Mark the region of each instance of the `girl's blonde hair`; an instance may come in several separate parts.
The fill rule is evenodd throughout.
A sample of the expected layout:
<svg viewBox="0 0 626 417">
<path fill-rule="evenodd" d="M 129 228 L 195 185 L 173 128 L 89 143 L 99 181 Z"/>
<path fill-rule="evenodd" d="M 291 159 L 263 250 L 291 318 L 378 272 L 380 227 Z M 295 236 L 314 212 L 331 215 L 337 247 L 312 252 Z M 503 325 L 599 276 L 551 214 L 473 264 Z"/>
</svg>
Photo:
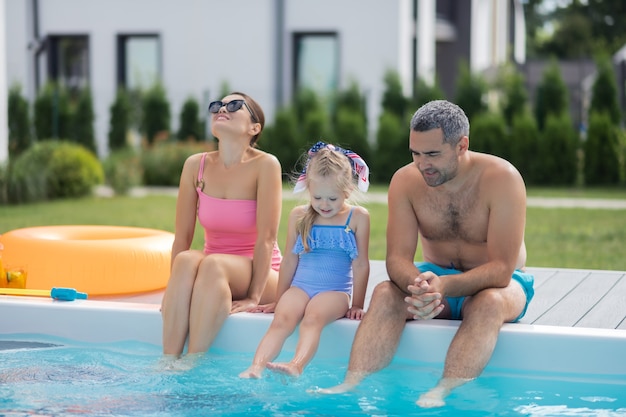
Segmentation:
<svg viewBox="0 0 626 417">
<path fill-rule="evenodd" d="M 349 158 L 340 151 L 325 147 L 320 149 L 313 155 L 308 160 L 306 168 L 306 183 L 307 189 L 310 182 L 311 178 L 333 177 L 335 178 L 339 189 L 349 196 L 357 189 L 354 179 L 353 169 Z M 308 239 L 317 213 L 309 202 L 307 209 L 304 215 L 297 221 L 296 228 L 297 233 L 301 236 L 304 249 L 307 253 L 310 249 Z"/>
</svg>

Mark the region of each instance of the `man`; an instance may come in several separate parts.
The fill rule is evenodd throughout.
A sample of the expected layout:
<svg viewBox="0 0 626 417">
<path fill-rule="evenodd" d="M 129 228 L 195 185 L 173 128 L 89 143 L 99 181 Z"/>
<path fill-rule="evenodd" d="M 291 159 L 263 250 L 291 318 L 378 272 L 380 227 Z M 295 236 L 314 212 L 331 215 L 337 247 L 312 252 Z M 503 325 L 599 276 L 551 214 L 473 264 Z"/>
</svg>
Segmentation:
<svg viewBox="0 0 626 417">
<path fill-rule="evenodd" d="M 508 162 L 498 157 L 469 150 L 469 121 L 461 108 L 446 100 L 431 101 L 418 109 L 412 118 L 409 145 L 414 162 L 399 169 L 391 180 L 388 197 L 389 208 L 386 265 L 390 281 L 382 282 L 375 288 L 369 308 L 356 333 L 344 382 L 336 387 L 320 390 L 323 394 L 349 391 L 366 376 L 387 366 L 393 358 L 407 319 L 425 320 L 434 318 L 455 319 L 462 321 L 448 349 L 442 377 L 436 386 L 418 399 L 417 404 L 423 407 L 443 406 L 445 397 L 455 388 L 480 374 L 492 355 L 502 323 L 518 321 L 524 314 L 533 293 L 533 276 L 523 273 L 526 259 L 524 236 L 526 205 L 525 185 L 519 172 Z M 419 237 L 421 237 L 424 263 L 413 263 Z"/>
</svg>

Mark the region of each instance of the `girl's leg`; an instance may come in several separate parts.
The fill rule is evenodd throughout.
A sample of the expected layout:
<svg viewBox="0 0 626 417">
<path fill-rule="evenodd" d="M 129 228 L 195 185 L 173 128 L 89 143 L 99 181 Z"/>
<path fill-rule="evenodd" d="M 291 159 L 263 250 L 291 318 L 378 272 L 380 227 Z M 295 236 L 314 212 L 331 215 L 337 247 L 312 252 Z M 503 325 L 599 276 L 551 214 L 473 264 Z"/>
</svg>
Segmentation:
<svg viewBox="0 0 626 417">
<path fill-rule="evenodd" d="M 198 267 L 204 256 L 200 251 L 184 251 L 177 255 L 172 265 L 171 275 L 164 294 L 162 304 L 163 336 L 162 334 L 163 352 L 166 355 L 172 355 L 178 357 L 182 353 L 187 336 L 189 325 L 189 311 L 191 300 L 192 291 L 198 270 Z"/>
<path fill-rule="evenodd" d="M 345 316 L 349 306 L 349 296 L 345 293 L 333 291 L 329 291 L 318 294 L 311 299 L 307 306 L 300 326 L 299 335 L 299 339 L 293 359 L 287 363 L 267 363 L 268 368 L 294 376 L 299 376 L 303 371 L 306 366 L 313 358 L 318 348 L 322 330 L 327 324 Z"/>
<path fill-rule="evenodd" d="M 245 371 L 238 375 L 243 378 L 260 378 L 267 363 L 277 357 L 286 339 L 292 334 L 303 315 L 309 301 L 308 295 L 302 290 L 295 287 L 291 287 L 283 294 L 277 304 L 273 320 L 268 330 L 261 341 L 257 349 L 251 366 Z"/>
</svg>

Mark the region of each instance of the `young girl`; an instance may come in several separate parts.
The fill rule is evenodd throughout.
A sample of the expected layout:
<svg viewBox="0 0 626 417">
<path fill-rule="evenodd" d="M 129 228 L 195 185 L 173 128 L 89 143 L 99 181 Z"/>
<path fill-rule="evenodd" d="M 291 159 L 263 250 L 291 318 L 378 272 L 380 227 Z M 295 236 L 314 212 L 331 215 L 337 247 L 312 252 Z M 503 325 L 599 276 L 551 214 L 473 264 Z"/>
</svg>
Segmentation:
<svg viewBox="0 0 626 417">
<path fill-rule="evenodd" d="M 347 204 L 346 200 L 355 189 L 355 176 L 362 191 L 367 191 L 369 170 L 364 161 L 355 153 L 320 141 L 309 150 L 307 164 L 298 180 L 294 191 L 309 190 L 310 204 L 293 208 L 289 217 L 286 247 L 294 250 L 284 255 L 280 268 L 277 295 L 278 302 L 263 307 L 262 311 L 275 313 L 272 323 L 257 349 L 252 365 L 238 376 L 245 378 L 260 378 L 265 367 L 293 376 L 300 375 L 317 350 L 321 333 L 325 325 L 342 317 L 360 320 L 364 314 L 363 307 L 370 267 L 368 251 L 370 227 L 369 213 L 365 208 Z M 271 363 L 279 353 L 285 341 L 295 329 L 300 321 L 300 336 L 293 359 L 286 363 Z"/>
</svg>

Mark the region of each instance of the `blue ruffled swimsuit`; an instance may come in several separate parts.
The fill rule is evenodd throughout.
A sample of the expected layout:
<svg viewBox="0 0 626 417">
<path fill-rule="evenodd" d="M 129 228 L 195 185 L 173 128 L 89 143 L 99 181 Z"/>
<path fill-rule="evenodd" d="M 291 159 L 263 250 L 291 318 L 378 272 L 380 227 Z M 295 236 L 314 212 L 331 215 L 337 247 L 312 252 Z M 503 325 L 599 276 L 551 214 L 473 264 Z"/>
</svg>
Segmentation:
<svg viewBox="0 0 626 417">
<path fill-rule="evenodd" d="M 292 281 L 292 285 L 305 291 L 310 298 L 323 291 L 336 291 L 345 292 L 351 295 L 353 283 L 352 261 L 358 256 L 358 252 L 355 235 L 349 225 L 353 209 L 351 209 L 345 225 L 313 225 L 308 240 L 310 250 L 305 253 L 301 235 L 297 239 L 293 249 L 293 253 L 299 255 L 299 262 Z"/>
</svg>

